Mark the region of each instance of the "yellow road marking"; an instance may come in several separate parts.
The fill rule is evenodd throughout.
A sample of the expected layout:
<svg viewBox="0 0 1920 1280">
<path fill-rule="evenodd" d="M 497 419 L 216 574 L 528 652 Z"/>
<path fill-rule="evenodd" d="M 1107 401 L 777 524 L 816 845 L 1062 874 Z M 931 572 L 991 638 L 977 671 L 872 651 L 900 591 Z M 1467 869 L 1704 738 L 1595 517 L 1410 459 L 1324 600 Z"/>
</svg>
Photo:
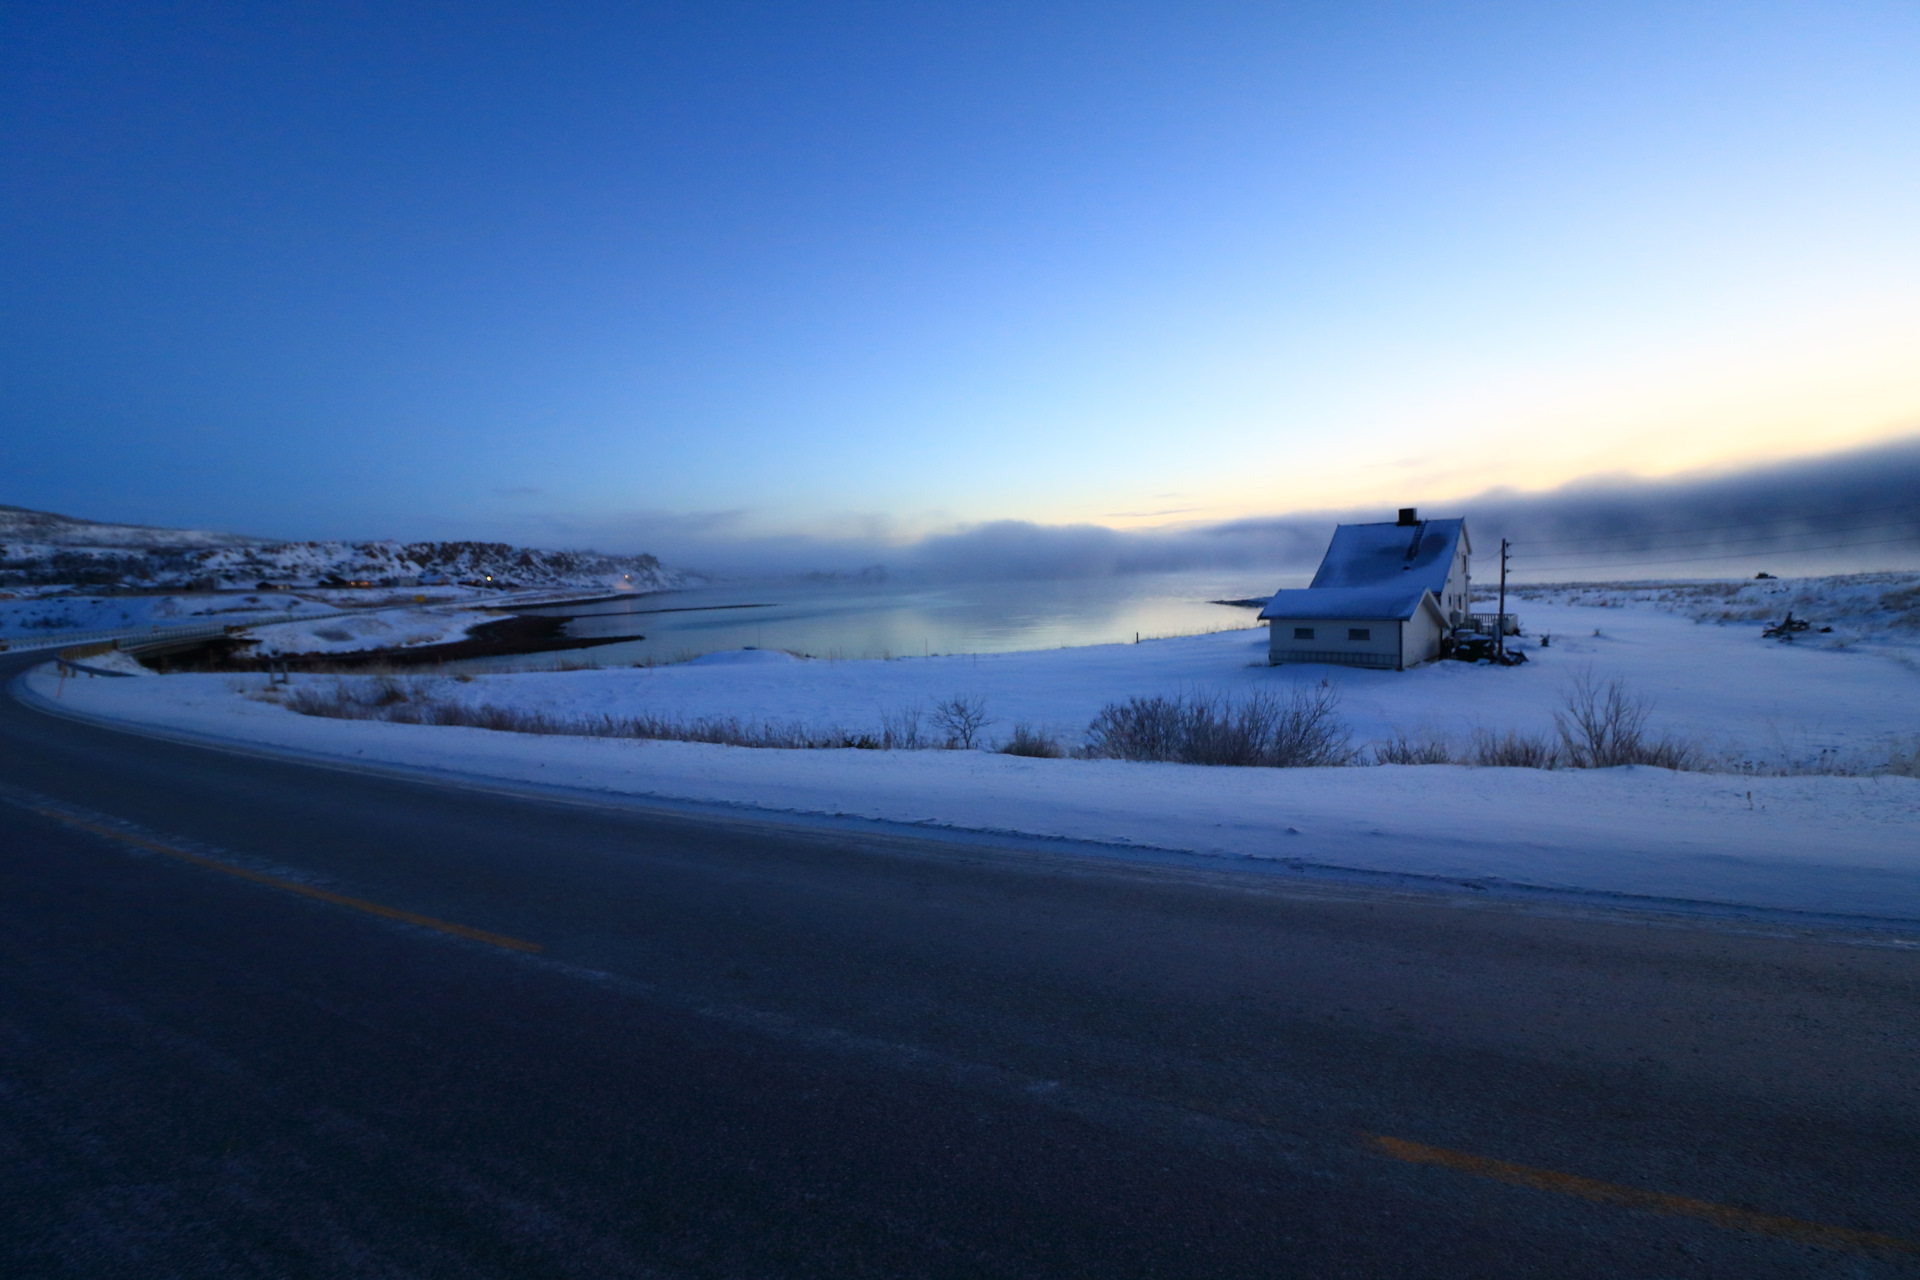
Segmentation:
<svg viewBox="0 0 1920 1280">
<path fill-rule="evenodd" d="M 1721 1227 L 1774 1236 L 1828 1248 L 1870 1252 L 1920 1254 L 1920 1242 L 1886 1234 L 1823 1224 L 1507 1162 L 1383 1135 L 1366 1135 L 1365 1141 L 1374 1151 L 1408 1163 L 1433 1165 L 1513 1185 L 1668 1215 L 1696 1218 Z M 40 815 L 89 832 L 236 877 L 322 901 L 511 950 L 532 953 L 544 950 L 543 945 L 454 923 L 322 889 L 242 867 L 48 809 L 35 808 Z"/>
<path fill-rule="evenodd" d="M 1881 1233 L 1851 1229 L 1756 1212 L 1730 1206 L 1511 1163 L 1381 1135 L 1367 1135 L 1367 1144 L 1378 1152 L 1409 1163 L 1434 1165 L 1505 1183 L 1669 1215 L 1696 1218 L 1721 1227 L 1775 1236 L 1833 1249 L 1886 1253 L 1920 1253 L 1920 1242 Z"/>
<path fill-rule="evenodd" d="M 450 922 L 315 887 L 245 868 L 48 809 L 36 808 L 35 813 L 92 833 L 243 879 L 388 919 L 399 921 L 511 950 L 532 953 L 544 950 L 543 945 Z"/>
</svg>

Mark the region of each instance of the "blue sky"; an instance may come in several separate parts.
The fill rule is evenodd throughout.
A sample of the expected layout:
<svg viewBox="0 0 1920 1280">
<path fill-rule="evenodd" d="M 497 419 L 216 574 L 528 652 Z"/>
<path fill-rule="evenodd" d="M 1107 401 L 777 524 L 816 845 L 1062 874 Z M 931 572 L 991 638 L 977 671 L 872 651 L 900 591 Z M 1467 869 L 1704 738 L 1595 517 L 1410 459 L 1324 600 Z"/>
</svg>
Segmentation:
<svg viewBox="0 0 1920 1280">
<path fill-rule="evenodd" d="M 1358 505 L 1443 504 L 1496 486 L 1532 491 L 1598 475 L 1666 476 L 1777 462 L 1920 433 L 1920 11 L 1909 5 L 1222 6 L 17 4 L 1 15 L 0 501 L 96 516 L 297 536 L 481 536 L 681 553 L 786 539 L 887 543 L 997 520 L 1155 527 Z"/>
</svg>

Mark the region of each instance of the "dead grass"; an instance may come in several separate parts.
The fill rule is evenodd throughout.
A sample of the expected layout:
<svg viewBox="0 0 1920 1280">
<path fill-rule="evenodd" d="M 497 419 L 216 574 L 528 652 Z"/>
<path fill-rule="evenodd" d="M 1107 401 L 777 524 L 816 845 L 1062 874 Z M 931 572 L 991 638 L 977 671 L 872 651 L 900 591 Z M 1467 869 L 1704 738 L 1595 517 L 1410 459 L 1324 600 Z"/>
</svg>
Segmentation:
<svg viewBox="0 0 1920 1280">
<path fill-rule="evenodd" d="M 1488 767 L 1554 769 L 1567 763 L 1560 743 L 1551 735 L 1526 735 L 1511 730 L 1501 737 L 1486 729 L 1474 730 L 1465 752 L 1456 752 L 1444 739 L 1416 739 L 1401 734 L 1373 748 L 1373 764 L 1425 765 L 1448 764 Z"/>
<path fill-rule="evenodd" d="M 1481 767 L 1500 767 L 1552 769 L 1563 763 L 1559 744 L 1547 735 L 1527 735 L 1510 730 L 1503 736 L 1495 736 L 1491 731 L 1482 729 L 1473 734 L 1470 745 L 1470 762 Z"/>
<path fill-rule="evenodd" d="M 1397 732 L 1393 738 L 1374 747 L 1372 761 L 1378 765 L 1439 765 L 1459 763 L 1446 742 L 1438 739 L 1416 739 Z"/>
<path fill-rule="evenodd" d="M 300 714 L 339 719 L 472 728 L 525 734 L 683 741 L 754 748 L 904 750 L 959 749 L 963 738 L 946 720 L 912 704 L 884 717 L 875 733 L 715 716 L 686 719 L 660 715 L 567 716 L 527 709 L 463 703 L 435 693 L 430 678 L 386 675 L 244 691 L 252 698 L 276 702 Z M 1441 738 L 1398 735 L 1367 753 L 1372 764 L 1437 765 L 1546 769 L 1612 767 L 1625 764 L 1760 776 L 1920 776 L 1920 739 L 1890 743 L 1880 752 L 1843 753 L 1827 748 L 1805 759 L 1712 757 L 1691 742 L 1649 732 L 1650 702 L 1636 697 L 1618 680 L 1603 683 L 1584 672 L 1568 684 L 1554 735 L 1475 730 L 1462 751 Z M 1237 701 L 1217 696 L 1155 697 L 1108 705 L 1089 727 L 1087 746 L 1077 749 L 1023 722 L 994 750 L 1034 758 L 1089 757 L 1277 767 L 1350 764 L 1356 759 L 1330 689 L 1297 690 L 1291 700 L 1268 692 Z M 967 710 L 984 718 L 984 700 L 954 698 Z"/>
<path fill-rule="evenodd" d="M 417 685 L 382 677 L 363 688 L 351 687 L 343 680 L 329 687 L 302 685 L 284 697 L 284 705 L 301 714 L 340 719 L 473 728 L 522 734 L 682 741 L 759 748 L 804 749 L 881 749 L 884 743 L 875 735 L 851 733 L 837 728 L 819 729 L 795 723 L 753 722 L 730 716 L 701 717 L 689 720 L 655 715 L 575 717 L 517 708 L 465 704 L 435 697 Z"/>
</svg>

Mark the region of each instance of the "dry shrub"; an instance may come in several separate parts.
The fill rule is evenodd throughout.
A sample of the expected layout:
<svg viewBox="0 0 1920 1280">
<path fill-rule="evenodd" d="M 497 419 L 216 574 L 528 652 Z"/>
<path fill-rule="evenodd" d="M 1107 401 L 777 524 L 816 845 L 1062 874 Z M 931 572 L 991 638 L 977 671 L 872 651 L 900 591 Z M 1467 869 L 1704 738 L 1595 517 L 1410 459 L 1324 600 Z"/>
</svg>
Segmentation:
<svg viewBox="0 0 1920 1280">
<path fill-rule="evenodd" d="M 366 720 L 384 719 L 382 712 L 370 703 L 353 696 L 343 682 L 337 682 L 329 689 L 303 684 L 289 689 L 284 696 L 284 705 L 300 714 L 330 718 Z"/>
<path fill-rule="evenodd" d="M 1910 749 L 1904 750 L 1895 745 L 1889 752 L 1889 756 L 1884 772 L 1895 775 L 1913 778 L 1920 778 L 1920 740 L 1916 740 Z"/>
<path fill-rule="evenodd" d="M 1293 687 L 1286 696 L 1262 689 L 1235 701 L 1223 695 L 1188 695 L 1141 697 L 1105 706 L 1089 726 L 1086 752 L 1089 757 L 1226 766 L 1303 767 L 1347 764 L 1354 758 L 1348 731 L 1336 718 L 1337 695 L 1325 684 L 1313 688 Z"/>
<path fill-rule="evenodd" d="M 1373 756 L 1376 765 L 1442 765 L 1456 763 L 1446 743 L 1439 740 L 1418 740 L 1396 733 L 1393 739 L 1375 746 Z"/>
<path fill-rule="evenodd" d="M 1011 738 L 998 749 L 1003 753 L 1018 756 L 1055 759 L 1064 757 L 1066 752 L 1056 738 L 1024 723 L 1016 724 Z"/>
<path fill-rule="evenodd" d="M 1652 738 L 1646 727 L 1652 708 L 1652 701 L 1629 694 L 1623 681 L 1616 678 L 1601 684 L 1588 669 L 1574 676 L 1563 696 L 1564 710 L 1553 713 L 1566 765 L 1577 768 L 1604 768 L 1625 765 L 1647 765 L 1678 770 L 1696 767 L 1700 752 L 1690 744 L 1671 737 Z"/>
<path fill-rule="evenodd" d="M 1490 731 L 1482 729 L 1474 732 L 1470 745 L 1470 759 L 1473 764 L 1484 767 L 1503 767 L 1553 769 L 1561 763 L 1560 745 L 1546 735 L 1526 735 L 1510 730 L 1502 737 L 1497 737 Z"/>
<path fill-rule="evenodd" d="M 935 704 L 929 714 L 933 722 L 945 735 L 947 747 L 957 749 L 973 749 L 979 734 L 991 721 L 986 712 L 986 699 L 978 695 L 956 695 Z"/>
<path fill-rule="evenodd" d="M 1898 612 L 1920 608 L 1920 585 L 1883 593 L 1879 598 L 1880 607 L 1889 611 Z"/>
<path fill-rule="evenodd" d="M 909 704 L 882 718 L 880 740 L 883 750 L 917 750 L 932 745 L 922 734 L 921 725 L 923 714 L 922 708 L 916 704 Z"/>
<path fill-rule="evenodd" d="M 1184 735 L 1184 703 L 1181 699 L 1156 696 L 1149 698 L 1136 697 L 1123 704 L 1111 703 L 1102 709 L 1089 727 L 1086 754 L 1092 758 L 1110 758 L 1140 761 L 1166 761 L 1180 759 Z"/>
</svg>

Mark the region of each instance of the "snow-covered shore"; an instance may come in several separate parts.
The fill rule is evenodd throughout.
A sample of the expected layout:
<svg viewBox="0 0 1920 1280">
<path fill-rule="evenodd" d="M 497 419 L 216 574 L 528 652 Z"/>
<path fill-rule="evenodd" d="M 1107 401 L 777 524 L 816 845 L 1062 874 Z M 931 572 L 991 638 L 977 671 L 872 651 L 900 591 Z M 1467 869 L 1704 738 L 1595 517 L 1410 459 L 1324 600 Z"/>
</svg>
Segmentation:
<svg viewBox="0 0 1920 1280">
<path fill-rule="evenodd" d="M 442 606 L 387 609 L 311 620 L 301 620 L 258 627 L 251 630 L 249 655 L 260 657 L 345 653 L 377 649 L 398 649 L 445 643 L 463 638 L 471 629 L 497 616 L 483 612 Z"/>
<path fill-rule="evenodd" d="M 983 752 L 782 751 L 684 743 L 540 736 L 299 716 L 270 699 L 263 676 L 68 680 L 59 704 L 77 713 L 293 752 L 594 792 L 1029 835 L 1288 865 L 1321 866 L 1806 911 L 1920 920 L 1920 780 L 1898 776 L 1753 776 L 1635 768 L 1559 772 L 1443 766 L 1278 770 L 1018 758 Z M 1911 745 L 1920 726 L 1920 674 L 1904 655 L 1764 643 L 1755 625 L 1701 625 L 1651 607 L 1597 608 L 1537 603 L 1527 620 L 1555 640 L 1518 670 L 1440 664 L 1404 673 L 1264 666 L 1263 632 L 1249 631 L 1152 643 L 988 656 L 831 663 L 764 653 L 723 655 L 677 666 L 431 679 L 420 690 L 432 696 L 567 715 L 724 716 L 866 729 L 903 709 L 960 693 L 986 699 L 997 738 L 1021 721 L 1074 740 L 1103 702 L 1154 692 L 1244 690 L 1328 679 L 1359 745 L 1401 733 L 1462 739 L 1471 729 L 1545 731 L 1569 675 L 1584 668 L 1656 698 L 1655 728 L 1694 739 L 1729 762 L 1870 764 Z M 36 696 L 52 698 L 57 682 L 45 668 L 29 678 Z"/>
</svg>

